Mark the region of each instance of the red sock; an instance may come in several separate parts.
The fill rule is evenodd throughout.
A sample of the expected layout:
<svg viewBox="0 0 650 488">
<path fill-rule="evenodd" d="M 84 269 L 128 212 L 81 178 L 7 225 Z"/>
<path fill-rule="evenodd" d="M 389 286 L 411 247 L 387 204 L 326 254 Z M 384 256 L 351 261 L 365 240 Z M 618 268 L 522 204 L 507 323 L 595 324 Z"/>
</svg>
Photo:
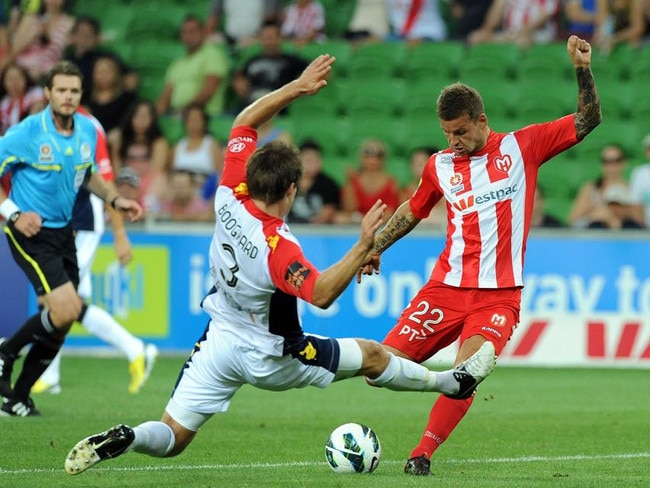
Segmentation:
<svg viewBox="0 0 650 488">
<path fill-rule="evenodd" d="M 460 400 L 456 399 L 451 399 L 444 395 L 440 395 L 432 407 L 427 425 L 423 435 L 419 443 L 413 450 L 410 457 L 417 457 L 423 454 L 430 458 L 438 447 L 444 442 L 468 411 L 474 399 L 474 395 L 467 399 Z"/>
</svg>

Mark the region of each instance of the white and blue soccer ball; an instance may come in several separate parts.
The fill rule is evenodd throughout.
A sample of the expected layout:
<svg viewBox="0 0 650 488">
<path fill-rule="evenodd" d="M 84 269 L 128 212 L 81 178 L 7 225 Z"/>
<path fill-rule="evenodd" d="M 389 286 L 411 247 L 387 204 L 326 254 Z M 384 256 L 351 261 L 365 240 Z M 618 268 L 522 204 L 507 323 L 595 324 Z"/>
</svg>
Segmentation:
<svg viewBox="0 0 650 488">
<path fill-rule="evenodd" d="M 326 459 L 328 464 L 335 473 L 369 473 L 377 469 L 381 456 L 381 445 L 378 437 L 372 429 L 364 425 L 356 423 L 347 423 L 338 427 L 330 434 L 326 446 Z"/>
</svg>

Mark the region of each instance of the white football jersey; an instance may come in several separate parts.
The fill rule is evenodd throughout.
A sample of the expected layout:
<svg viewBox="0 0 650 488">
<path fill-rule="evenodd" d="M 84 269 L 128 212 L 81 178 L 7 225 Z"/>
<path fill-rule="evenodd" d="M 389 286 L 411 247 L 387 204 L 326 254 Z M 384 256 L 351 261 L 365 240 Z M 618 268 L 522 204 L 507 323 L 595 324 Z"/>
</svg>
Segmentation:
<svg viewBox="0 0 650 488">
<path fill-rule="evenodd" d="M 210 316 L 215 327 L 236 335 L 244 342 L 268 354 L 282 356 L 286 340 L 299 339 L 303 335 L 297 312 L 297 296 L 310 302 L 318 270 L 306 259 L 298 242 L 283 220 L 265 213 L 255 206 L 249 196 L 246 181 L 246 162 L 257 147 L 257 133 L 252 127 L 239 126 L 232 129 L 226 154 L 224 168 L 215 198 L 216 225 L 210 247 L 210 263 L 215 286 L 201 304 Z"/>
</svg>

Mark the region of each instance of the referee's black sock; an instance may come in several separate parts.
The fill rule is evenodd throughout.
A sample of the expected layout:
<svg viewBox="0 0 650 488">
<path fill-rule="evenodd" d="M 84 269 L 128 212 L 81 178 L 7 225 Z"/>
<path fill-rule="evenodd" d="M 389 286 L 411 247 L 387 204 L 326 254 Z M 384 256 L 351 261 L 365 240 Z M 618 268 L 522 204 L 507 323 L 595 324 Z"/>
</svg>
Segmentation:
<svg viewBox="0 0 650 488">
<path fill-rule="evenodd" d="M 28 318 L 21 328 L 19 329 L 0 346 L 2 352 L 14 358 L 18 357 L 22 348 L 36 340 L 40 337 L 48 337 L 52 335 L 58 335 L 56 330 L 50 320 L 47 308 Z"/>
<path fill-rule="evenodd" d="M 25 358 L 21 372 L 14 386 L 14 397 L 21 400 L 27 400 L 33 385 L 44 372 L 55 357 L 63 344 L 63 338 L 48 336 L 39 336 L 34 342 Z"/>
</svg>

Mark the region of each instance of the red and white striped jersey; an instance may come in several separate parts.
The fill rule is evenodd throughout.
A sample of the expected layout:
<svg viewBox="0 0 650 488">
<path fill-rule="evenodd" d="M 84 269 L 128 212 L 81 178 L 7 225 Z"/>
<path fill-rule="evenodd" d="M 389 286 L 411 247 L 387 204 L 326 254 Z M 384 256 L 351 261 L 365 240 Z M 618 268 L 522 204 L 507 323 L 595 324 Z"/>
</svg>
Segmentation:
<svg viewBox="0 0 650 488">
<path fill-rule="evenodd" d="M 202 306 L 210 316 L 217 330 L 225 330 L 239 337 L 242 342 L 271 355 L 282 356 L 285 341 L 302 337 L 302 331 L 297 312 L 297 296 L 310 303 L 315 282 L 319 272 L 305 257 L 297 240 L 283 220 L 265 213 L 255 206 L 249 195 L 246 180 L 246 163 L 257 146 L 257 133 L 252 127 L 238 126 L 231 131 L 220 183 L 215 196 L 216 225 L 210 247 L 210 265 L 215 286 L 204 300 Z"/>
<path fill-rule="evenodd" d="M 491 132 L 484 148 L 471 156 L 456 157 L 450 149 L 434 154 L 425 165 L 420 184 L 410 200 L 411 211 L 418 218 L 426 218 L 435 204 L 444 196 L 447 203 L 447 230 L 446 245 L 433 270 L 431 279 L 451 286 L 473 288 L 503 288 L 523 286 L 523 263 L 539 166 L 578 142 L 573 115 L 569 115 L 555 121 L 532 125 L 507 134 Z"/>
</svg>

